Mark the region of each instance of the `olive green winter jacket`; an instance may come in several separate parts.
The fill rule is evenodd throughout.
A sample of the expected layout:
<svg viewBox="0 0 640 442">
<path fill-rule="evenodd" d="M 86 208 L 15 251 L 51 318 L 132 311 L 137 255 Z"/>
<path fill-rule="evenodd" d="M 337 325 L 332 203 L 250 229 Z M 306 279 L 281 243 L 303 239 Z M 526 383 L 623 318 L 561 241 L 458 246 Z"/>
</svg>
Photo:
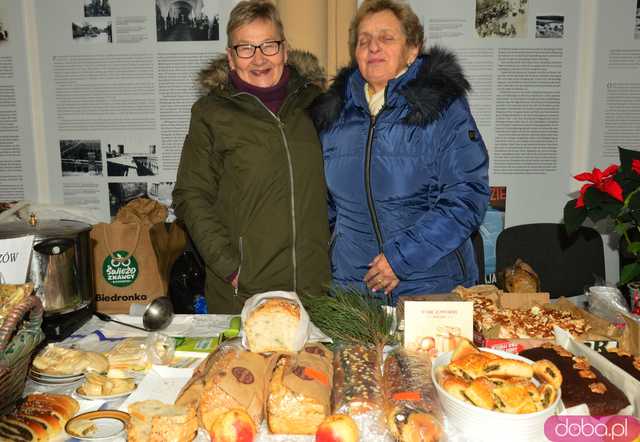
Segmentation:
<svg viewBox="0 0 640 442">
<path fill-rule="evenodd" d="M 274 115 L 256 96 L 235 90 L 228 77 L 228 63 L 224 57 L 215 60 L 200 76 L 201 83 L 211 91 L 193 105 L 189 132 L 184 145 L 173 196 L 177 217 L 182 219 L 206 265 L 206 296 L 210 313 L 238 313 L 247 298 L 256 293 L 273 290 L 319 293 L 330 279 L 328 253 L 329 232 L 321 147 L 314 126 L 305 109 L 321 91 L 317 83 L 321 77 L 317 62 L 309 64 L 309 56 L 291 51 L 289 55 L 290 77 L 287 96 L 278 113 Z M 227 278 L 238 270 L 239 287 L 235 292 Z"/>
</svg>

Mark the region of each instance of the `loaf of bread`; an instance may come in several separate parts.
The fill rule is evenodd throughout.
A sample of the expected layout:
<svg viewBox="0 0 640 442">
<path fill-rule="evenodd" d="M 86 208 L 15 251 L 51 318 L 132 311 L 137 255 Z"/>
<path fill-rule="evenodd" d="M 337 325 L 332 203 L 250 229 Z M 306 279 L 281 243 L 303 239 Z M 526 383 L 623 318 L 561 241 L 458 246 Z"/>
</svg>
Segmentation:
<svg viewBox="0 0 640 442">
<path fill-rule="evenodd" d="M 21 441 L 44 441 L 52 439 L 61 433 L 68 419 L 77 413 L 79 406 L 78 402 L 68 395 L 48 394 L 36 394 L 28 395 L 18 408 L 11 414 L 0 418 L 0 440 Z"/>
<path fill-rule="evenodd" d="M 592 416 L 605 416 L 617 414 L 621 410 L 629 405 L 629 401 L 621 390 L 602 375 L 598 370 L 591 366 L 586 358 L 574 355 L 560 346 L 552 344 L 546 344 L 540 347 L 524 350 L 520 355 L 533 361 L 548 360 L 557 366 L 562 376 L 561 395 L 565 407 L 569 408 L 583 403 L 587 405 Z"/>
<path fill-rule="evenodd" d="M 383 388 L 385 404 L 385 419 L 389 430 L 395 439 L 404 442 L 412 442 L 416 440 L 433 441 L 439 441 L 443 434 L 443 417 L 436 390 L 431 377 L 431 361 L 429 355 L 419 352 L 412 352 L 399 348 L 392 351 L 385 360 L 383 373 Z"/>
<path fill-rule="evenodd" d="M 210 433 L 217 418 L 231 409 L 242 409 L 250 415 L 257 427 L 261 424 L 266 397 L 266 391 L 277 356 L 267 356 L 247 351 L 241 347 L 239 340 L 232 340 L 222 345 L 203 362 L 179 394 L 175 404 L 192 406 L 196 408 L 200 425 Z"/>
<path fill-rule="evenodd" d="M 335 353 L 334 362 L 334 375 L 333 412 L 355 416 L 371 412 L 383 415 L 383 398 L 381 364 L 382 356 L 375 347 L 363 345 L 345 345 Z"/>
<path fill-rule="evenodd" d="M 321 344 L 315 343 L 306 345 L 302 351 L 297 354 L 285 356 L 279 360 L 269 385 L 269 395 L 267 403 L 267 416 L 270 432 L 276 434 L 315 434 L 318 427 L 330 413 L 330 403 L 332 387 L 333 371 L 332 362 L 333 354 Z"/>
<path fill-rule="evenodd" d="M 132 442 L 191 442 L 195 437 L 198 425 L 194 407 L 174 405 L 168 405 L 156 400 L 145 400 L 129 405 L 128 410 L 131 417 L 127 426 L 128 440 Z"/>
<path fill-rule="evenodd" d="M 269 298 L 259 303 L 248 315 L 243 327 L 248 347 L 250 351 L 258 353 L 263 352 L 294 352 L 298 350 L 295 337 L 299 329 L 301 318 L 301 308 L 299 304 L 292 300 L 281 298 Z"/>
</svg>

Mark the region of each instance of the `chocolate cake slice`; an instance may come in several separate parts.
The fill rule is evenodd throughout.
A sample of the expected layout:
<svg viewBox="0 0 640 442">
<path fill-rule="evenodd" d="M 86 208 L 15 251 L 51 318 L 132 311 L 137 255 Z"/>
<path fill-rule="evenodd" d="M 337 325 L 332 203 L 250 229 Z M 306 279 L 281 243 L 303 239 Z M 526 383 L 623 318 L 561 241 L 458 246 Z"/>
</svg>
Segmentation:
<svg viewBox="0 0 640 442">
<path fill-rule="evenodd" d="M 568 408 L 584 403 L 588 406 L 591 416 L 600 416 L 615 415 L 622 409 L 629 405 L 629 401 L 621 390 L 604 377 L 600 372 L 590 365 L 586 358 L 576 356 L 559 346 L 551 345 L 524 350 L 520 355 L 534 361 L 546 359 L 554 363 L 562 373 L 563 381 L 561 386 L 562 402 Z"/>
<path fill-rule="evenodd" d="M 617 348 L 613 348 L 601 353 L 608 360 L 628 373 L 637 380 L 640 381 L 640 356 L 634 356 Z"/>
</svg>

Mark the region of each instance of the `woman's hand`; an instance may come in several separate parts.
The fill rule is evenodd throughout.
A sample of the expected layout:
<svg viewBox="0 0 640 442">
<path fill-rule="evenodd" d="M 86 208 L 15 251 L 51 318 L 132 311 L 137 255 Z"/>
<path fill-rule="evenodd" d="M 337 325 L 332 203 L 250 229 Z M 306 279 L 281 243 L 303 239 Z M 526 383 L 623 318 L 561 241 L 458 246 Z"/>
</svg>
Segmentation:
<svg viewBox="0 0 640 442">
<path fill-rule="evenodd" d="M 369 265 L 370 269 L 365 276 L 364 281 L 369 288 L 373 291 L 381 290 L 383 289 L 385 294 L 391 293 L 399 283 L 399 280 L 384 255 L 379 253 Z"/>
</svg>

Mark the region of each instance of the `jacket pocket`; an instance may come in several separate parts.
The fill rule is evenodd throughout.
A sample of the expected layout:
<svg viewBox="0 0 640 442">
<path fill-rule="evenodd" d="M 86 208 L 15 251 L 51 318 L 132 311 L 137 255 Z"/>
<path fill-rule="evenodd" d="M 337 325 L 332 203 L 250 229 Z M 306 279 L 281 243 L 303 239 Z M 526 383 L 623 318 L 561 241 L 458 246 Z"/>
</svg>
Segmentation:
<svg viewBox="0 0 640 442">
<path fill-rule="evenodd" d="M 234 288 L 234 295 L 238 296 L 238 290 L 240 286 L 240 278 L 243 265 L 244 261 L 244 249 L 243 238 L 241 235 L 238 240 L 239 253 L 240 257 L 240 262 L 237 271 L 237 281 L 236 288 Z"/>
</svg>

